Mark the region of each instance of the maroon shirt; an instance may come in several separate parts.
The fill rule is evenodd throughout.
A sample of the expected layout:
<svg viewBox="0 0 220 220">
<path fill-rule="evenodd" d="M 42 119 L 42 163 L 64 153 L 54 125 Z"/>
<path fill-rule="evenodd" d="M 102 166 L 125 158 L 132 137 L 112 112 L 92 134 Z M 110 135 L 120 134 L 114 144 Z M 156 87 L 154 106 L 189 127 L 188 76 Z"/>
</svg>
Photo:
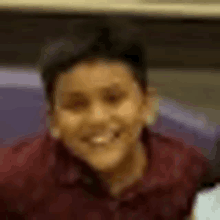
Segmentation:
<svg viewBox="0 0 220 220">
<path fill-rule="evenodd" d="M 2 148 L 0 154 L 0 220 L 6 219 L 49 220 L 70 220 L 77 219 L 81 220 L 85 219 L 104 220 L 150 220 L 154 219 L 161 220 L 176 219 L 180 220 L 190 215 L 194 198 L 197 188 L 203 177 L 207 174 L 209 167 L 209 163 L 196 147 L 184 145 L 181 141 L 166 138 L 145 129 L 142 138 L 148 153 L 148 160 L 149 166 L 147 171 L 139 184 L 125 191 L 121 199 L 114 199 L 109 194 L 108 186 L 101 183 L 97 174 L 82 161 L 69 155 L 64 145 L 60 142 L 55 140 L 47 133 L 34 138 L 27 139 L 11 148 Z"/>
</svg>

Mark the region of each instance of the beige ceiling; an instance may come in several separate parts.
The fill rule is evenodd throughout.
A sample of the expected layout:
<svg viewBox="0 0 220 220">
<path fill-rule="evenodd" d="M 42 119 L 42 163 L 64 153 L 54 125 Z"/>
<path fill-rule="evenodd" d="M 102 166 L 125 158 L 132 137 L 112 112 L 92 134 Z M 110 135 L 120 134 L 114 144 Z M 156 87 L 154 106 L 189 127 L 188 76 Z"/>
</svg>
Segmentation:
<svg viewBox="0 0 220 220">
<path fill-rule="evenodd" d="M 205 18 L 212 17 L 216 17 L 220 18 L 220 1 L 214 0 L 209 1 L 193 0 L 184 1 L 176 0 L 110 0 L 106 0 L 102 1 L 98 0 L 77 0 L 73 1 L 65 0 L 52 0 L 48 1 L 42 0 L 19 0 L 21 1 L 13 0 L 0 0 L 0 8 L 5 10 L 9 10 L 14 9 L 25 12 L 26 11 L 37 11 L 41 13 L 57 12 L 60 13 L 88 12 L 97 13 L 109 12 L 116 13 L 132 13 L 151 16 L 176 17 L 187 17 L 191 18 L 200 17 Z"/>
<path fill-rule="evenodd" d="M 111 0 L 111 5 L 108 0 L 103 1 L 93 0 L 49 0 L 51 1 L 43 0 L 0 0 L 0 8 L 9 11 L 8 15 L 0 13 L 0 64 L 31 64 L 35 63 L 41 47 L 45 39 L 55 37 L 67 31 L 68 20 L 64 16 L 56 17 L 21 17 L 11 16 L 12 9 L 28 12 L 32 11 L 40 14 L 52 12 L 56 12 L 61 15 L 69 14 L 74 16 L 74 12 L 91 12 L 88 14 L 94 14 L 98 12 L 106 13 L 108 11 L 121 13 L 125 12 L 132 15 L 137 14 L 151 16 L 151 18 L 163 16 L 159 22 L 151 21 L 146 21 L 146 27 L 148 31 L 147 37 L 149 44 L 148 50 L 149 54 L 149 66 L 177 66 L 184 67 L 188 66 L 205 67 L 211 67 L 220 66 L 219 58 L 220 56 L 220 23 L 205 23 L 202 21 L 199 23 L 188 23 L 184 21 L 172 22 L 169 21 L 164 24 L 164 18 L 176 17 L 183 18 L 220 18 L 220 4 L 214 5 L 210 4 L 186 4 L 179 0 L 178 3 L 171 3 L 175 0 Z M 35 13 L 29 13 L 30 16 Z"/>
</svg>

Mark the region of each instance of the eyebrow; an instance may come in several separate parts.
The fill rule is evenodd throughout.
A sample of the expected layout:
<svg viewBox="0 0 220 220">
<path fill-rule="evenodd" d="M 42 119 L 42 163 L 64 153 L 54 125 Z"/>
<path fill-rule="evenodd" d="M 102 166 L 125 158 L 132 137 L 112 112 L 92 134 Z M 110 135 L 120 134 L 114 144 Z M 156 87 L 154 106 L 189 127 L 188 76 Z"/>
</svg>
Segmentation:
<svg viewBox="0 0 220 220">
<path fill-rule="evenodd" d="M 76 98 L 80 98 L 85 97 L 83 91 L 67 91 L 69 92 L 64 92 L 63 91 L 62 96 L 68 96 L 68 97 L 70 96 Z M 111 85 L 110 86 L 101 88 L 100 91 L 103 92 L 108 92 L 112 90 L 122 90 L 121 86 L 119 84 L 115 83 Z"/>
</svg>

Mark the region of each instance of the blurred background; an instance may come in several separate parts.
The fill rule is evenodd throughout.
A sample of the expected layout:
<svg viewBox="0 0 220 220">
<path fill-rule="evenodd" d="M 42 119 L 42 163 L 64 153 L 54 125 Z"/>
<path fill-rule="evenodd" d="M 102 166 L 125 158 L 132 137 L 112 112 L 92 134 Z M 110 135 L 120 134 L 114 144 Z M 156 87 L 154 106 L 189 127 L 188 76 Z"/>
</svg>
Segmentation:
<svg viewBox="0 0 220 220">
<path fill-rule="evenodd" d="M 216 124 L 220 125 L 220 103 L 219 99 L 220 87 L 220 1 L 214 0 L 206 2 L 199 0 L 189 0 L 185 1 L 175 0 L 123 0 L 101 1 L 94 0 L 78 1 L 54 1 L 46 2 L 41 0 L 35 1 L 24 0 L 17 2 L 13 0 L 1 0 L 0 5 L 0 143 L 10 144 L 13 137 L 17 137 L 32 133 L 44 128 L 39 124 L 44 119 L 45 111 L 43 89 L 35 64 L 39 55 L 41 46 L 46 42 L 68 31 L 71 20 L 79 17 L 100 16 L 110 13 L 114 16 L 131 16 L 143 23 L 148 31 L 146 38 L 148 42 L 148 59 L 149 69 L 148 73 L 150 86 L 157 88 L 157 92 L 163 100 L 160 104 L 161 108 L 168 109 L 168 114 L 172 116 L 171 112 L 174 106 L 180 107 L 182 112 L 189 112 L 193 117 L 201 122 L 210 124 L 213 129 L 211 133 L 215 133 Z M 209 191 L 204 194 L 199 194 L 196 203 L 196 219 L 220 219 L 219 189 L 215 187 L 214 191 Z"/>
</svg>

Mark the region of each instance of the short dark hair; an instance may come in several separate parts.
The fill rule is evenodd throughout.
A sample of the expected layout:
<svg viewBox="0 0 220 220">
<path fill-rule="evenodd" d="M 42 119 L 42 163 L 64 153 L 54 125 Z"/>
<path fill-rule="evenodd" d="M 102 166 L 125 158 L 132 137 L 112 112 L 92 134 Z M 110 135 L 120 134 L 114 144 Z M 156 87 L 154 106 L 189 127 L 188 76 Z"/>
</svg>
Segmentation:
<svg viewBox="0 0 220 220">
<path fill-rule="evenodd" d="M 82 60 L 100 57 L 108 60 L 115 59 L 125 62 L 131 66 L 133 70 L 135 78 L 137 79 L 141 86 L 142 90 L 146 93 L 147 83 L 147 47 L 146 43 L 147 39 L 144 26 L 140 25 L 129 19 L 103 18 L 93 18 L 89 19 L 80 19 L 82 20 L 72 22 L 71 29 L 70 31 L 56 40 L 48 44 L 42 48 L 41 55 L 37 66 L 40 68 L 42 78 L 46 94 L 46 98 L 50 103 L 53 99 L 53 93 L 55 81 L 58 75 L 63 73 Z"/>
</svg>

